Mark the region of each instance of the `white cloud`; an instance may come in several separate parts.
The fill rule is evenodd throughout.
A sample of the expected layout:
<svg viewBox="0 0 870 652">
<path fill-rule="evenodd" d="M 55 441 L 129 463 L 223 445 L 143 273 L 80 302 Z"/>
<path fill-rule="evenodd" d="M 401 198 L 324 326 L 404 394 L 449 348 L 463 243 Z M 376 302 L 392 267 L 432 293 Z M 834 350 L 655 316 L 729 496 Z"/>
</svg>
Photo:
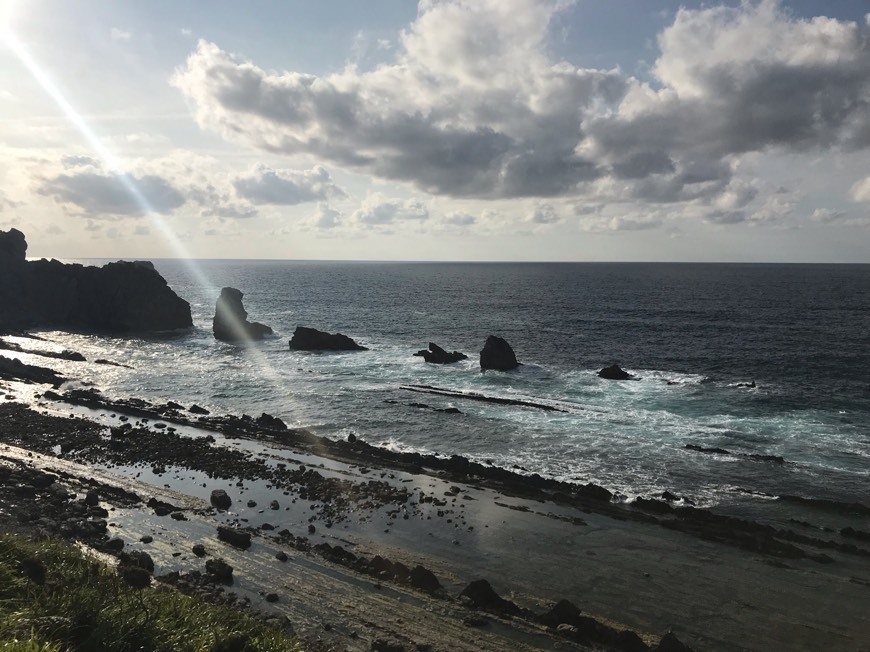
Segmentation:
<svg viewBox="0 0 870 652">
<path fill-rule="evenodd" d="M 831 224 L 841 222 L 847 218 L 847 214 L 845 212 L 827 208 L 825 209 L 815 209 L 810 218 L 811 220 L 827 224 Z"/>
<path fill-rule="evenodd" d="M 450 212 L 443 216 L 442 221 L 449 225 L 463 227 L 471 226 L 477 223 L 477 218 L 470 214 L 462 212 Z"/>
<path fill-rule="evenodd" d="M 870 176 L 869 176 L 855 183 L 850 190 L 850 197 L 855 202 L 870 202 Z"/>
<path fill-rule="evenodd" d="M 758 196 L 753 183 L 735 177 L 735 159 L 748 152 L 860 149 L 870 146 L 870 55 L 868 26 L 827 18 L 797 19 L 771 0 L 677 12 L 674 23 L 659 35 L 654 85 L 645 84 L 616 70 L 585 69 L 552 59 L 545 44 L 550 22 L 566 3 L 528 0 L 421 1 L 417 19 L 403 31 L 390 61 L 367 72 L 351 67 L 332 75 L 316 76 L 295 72 L 271 72 L 202 40 L 172 81 L 189 99 L 198 123 L 229 138 L 273 153 L 313 155 L 324 161 L 385 179 L 408 182 L 426 193 L 480 199 L 565 196 L 663 203 L 705 203 L 732 219 Z"/>
<path fill-rule="evenodd" d="M 342 225 L 342 216 L 341 212 L 331 208 L 326 202 L 319 202 L 314 212 L 305 222 L 306 226 L 321 230 L 332 230 Z"/>
<path fill-rule="evenodd" d="M 388 199 L 379 193 L 373 193 L 364 200 L 359 208 L 352 213 L 351 220 L 357 224 L 369 226 L 379 226 L 411 221 L 422 221 L 428 219 L 429 215 L 428 210 L 423 203 L 416 199 L 399 200 L 395 199 Z"/>
<path fill-rule="evenodd" d="M 132 37 L 132 32 L 113 27 L 110 31 L 110 36 L 112 40 L 117 41 L 129 41 Z"/>
</svg>

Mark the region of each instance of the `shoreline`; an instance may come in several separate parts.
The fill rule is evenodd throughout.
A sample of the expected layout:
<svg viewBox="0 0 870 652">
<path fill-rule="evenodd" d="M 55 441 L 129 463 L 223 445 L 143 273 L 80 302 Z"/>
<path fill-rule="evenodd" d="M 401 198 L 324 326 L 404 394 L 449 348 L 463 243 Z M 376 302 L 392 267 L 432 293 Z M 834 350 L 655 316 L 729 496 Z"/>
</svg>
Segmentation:
<svg viewBox="0 0 870 652">
<path fill-rule="evenodd" d="M 782 529 L 654 497 L 621 504 L 603 487 L 566 483 L 476 463 L 458 456 L 448 458 L 390 451 L 360 441 L 333 441 L 285 425 L 273 417 L 194 415 L 178 404 L 154 405 L 140 399 L 106 399 L 94 391 L 45 392 L 30 406 L 17 401 L 23 385 L 5 379 L 0 407 L 0 463 L 86 464 L 121 486 L 138 486 L 138 503 L 114 505 L 116 513 L 96 543 L 121 536 L 128 547 L 148 549 L 159 569 L 185 577 L 203 564 L 190 550 L 194 539 L 205 543 L 210 555 L 229 559 L 238 572 L 234 590 L 260 608 L 280 609 L 310 637 L 326 638 L 349 649 L 369 649 L 377 631 L 409 649 L 421 641 L 432 649 L 498 649 L 507 640 L 515 649 L 598 644 L 610 649 L 653 649 L 668 630 L 694 649 L 762 649 L 771 645 L 797 649 L 853 649 L 870 634 L 870 624 L 860 608 L 870 592 L 870 546 L 851 518 L 867 521 L 867 505 L 811 503 L 798 506 L 850 524 L 835 530 L 796 519 L 793 528 Z M 553 616 L 567 621 L 548 626 L 541 620 L 559 600 L 569 600 L 597 620 L 582 630 L 578 614 Z M 215 532 L 219 523 L 251 535 L 253 547 L 244 554 L 220 541 Z M 486 577 L 502 602 L 489 595 L 482 606 L 461 595 L 470 582 Z M 444 594 L 414 587 L 405 572 L 418 566 L 433 574 Z M 343 615 L 326 629 L 310 606 L 326 599 Z M 220 487 L 233 497 L 229 512 L 208 507 L 208 491 Z M 278 607 L 264 600 L 271 582 L 293 587 L 305 600 L 280 592 Z M 160 502 L 198 505 L 157 517 L 144 494 Z M 339 605 L 380 602 L 367 622 Z M 338 581 L 333 597 L 314 590 L 327 579 Z M 298 561 L 275 568 L 275 555 L 286 550 Z M 768 629 L 771 622 L 791 623 L 791 628 Z M 837 610 L 824 598 L 839 595 Z M 427 618 L 407 605 L 416 602 Z M 411 612 L 416 634 L 409 635 Z M 27 451 L 13 454 L 12 443 Z"/>
</svg>

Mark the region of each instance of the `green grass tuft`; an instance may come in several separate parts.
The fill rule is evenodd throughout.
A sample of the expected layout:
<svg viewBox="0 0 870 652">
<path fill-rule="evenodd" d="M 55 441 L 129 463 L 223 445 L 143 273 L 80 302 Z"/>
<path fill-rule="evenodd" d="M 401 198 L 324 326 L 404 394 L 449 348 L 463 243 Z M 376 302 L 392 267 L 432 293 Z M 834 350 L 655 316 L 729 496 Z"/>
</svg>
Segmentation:
<svg viewBox="0 0 870 652">
<path fill-rule="evenodd" d="M 281 631 L 267 626 L 244 613 L 209 604 L 169 589 L 133 588 L 113 570 L 87 558 L 78 550 L 66 543 L 51 540 L 33 541 L 19 535 L 3 534 L 0 538 L 0 652 L 59 652 L 63 650 L 89 652 L 187 651 L 206 652 L 245 652 L 300 651 L 301 646 Z"/>
</svg>

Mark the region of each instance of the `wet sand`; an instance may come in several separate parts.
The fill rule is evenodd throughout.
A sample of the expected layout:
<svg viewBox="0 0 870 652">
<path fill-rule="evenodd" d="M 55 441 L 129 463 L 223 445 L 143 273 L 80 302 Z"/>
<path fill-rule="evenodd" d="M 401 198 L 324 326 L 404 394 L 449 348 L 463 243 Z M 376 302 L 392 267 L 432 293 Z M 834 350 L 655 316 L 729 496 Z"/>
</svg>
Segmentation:
<svg viewBox="0 0 870 652">
<path fill-rule="evenodd" d="M 221 557 L 233 567 L 233 584 L 220 590 L 268 614 L 286 617 L 301 635 L 325 649 L 370 650 L 390 642 L 405 649 L 462 650 L 551 649 L 653 649 L 668 630 L 695 650 L 870 650 L 870 543 L 861 537 L 870 529 L 866 505 L 804 506 L 802 523 L 784 529 L 661 500 L 622 505 L 600 487 L 564 484 L 470 463 L 460 457 L 447 460 L 389 452 L 360 442 L 334 442 L 263 419 L 193 414 L 185 407 L 108 399 L 99 395 L 51 393 L 48 386 L 0 380 L 0 469 L 14 469 L 15 487 L 0 474 L 0 519 L 63 532 L 64 518 L 39 513 L 51 501 L 40 488 L 16 493 L 27 473 L 49 472 L 81 499 L 89 487 L 98 493 L 106 527 L 86 542 L 98 548 L 114 537 L 124 540 L 124 550 L 144 550 L 155 560 L 155 575 L 203 573 L 206 560 Z M 483 578 L 516 608 L 481 603 L 460 595 L 470 582 Z M 600 625 L 599 630 L 584 620 L 541 622 L 558 600 L 569 600 Z M 252 534 L 252 545 L 244 551 L 217 539 L 219 524 Z M 435 575 L 440 590 L 409 580 L 403 571 L 421 566 Z M 212 491 L 223 489 L 233 502 L 225 511 L 208 504 Z M 171 505 L 174 510 L 158 517 L 148 499 Z M 191 552 L 197 542 L 206 548 L 204 558 Z"/>
</svg>

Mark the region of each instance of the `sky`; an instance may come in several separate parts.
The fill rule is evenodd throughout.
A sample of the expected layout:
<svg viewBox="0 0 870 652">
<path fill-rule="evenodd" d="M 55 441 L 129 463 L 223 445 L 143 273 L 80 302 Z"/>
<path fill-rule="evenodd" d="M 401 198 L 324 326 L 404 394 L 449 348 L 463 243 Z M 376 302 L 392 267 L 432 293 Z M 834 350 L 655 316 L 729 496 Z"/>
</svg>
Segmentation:
<svg viewBox="0 0 870 652">
<path fill-rule="evenodd" d="M 712 2 L 659 0 L 419 0 L 230 1 L 0 0 L 0 229 L 17 228 L 27 234 L 29 256 L 63 258 L 226 258 L 379 260 L 870 262 L 870 0 L 755 0 Z"/>
</svg>

